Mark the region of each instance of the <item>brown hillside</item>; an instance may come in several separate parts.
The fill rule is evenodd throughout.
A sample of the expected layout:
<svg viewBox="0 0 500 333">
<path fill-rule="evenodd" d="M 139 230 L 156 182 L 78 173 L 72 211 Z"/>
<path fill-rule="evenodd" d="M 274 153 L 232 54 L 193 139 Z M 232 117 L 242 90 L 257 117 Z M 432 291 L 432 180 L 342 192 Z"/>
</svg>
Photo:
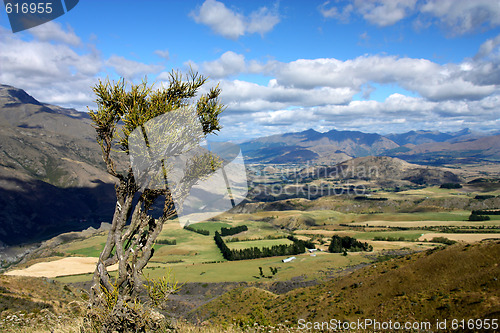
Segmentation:
<svg viewBox="0 0 500 333">
<path fill-rule="evenodd" d="M 337 179 L 362 179 L 382 181 L 408 181 L 414 183 L 421 184 L 438 185 L 449 182 L 462 182 L 461 178 L 452 172 L 443 168 L 431 167 L 423 166 L 409 163 L 400 159 L 384 156 L 369 156 L 352 159 L 333 166 L 318 166 L 305 169 L 300 172 L 299 177 L 304 178 L 320 178 L 325 177 Z"/>
<path fill-rule="evenodd" d="M 209 303 L 193 314 L 194 318 L 219 322 L 231 321 L 235 318 L 240 321 L 250 323 L 256 321 L 262 324 L 273 324 L 289 322 L 290 326 L 296 326 L 299 319 L 310 321 L 328 321 L 333 318 L 352 321 L 365 318 L 377 319 L 379 321 L 395 320 L 404 321 L 429 321 L 433 323 L 438 319 L 498 318 L 500 314 L 500 268 L 497 261 L 500 256 L 500 241 L 484 241 L 470 245 L 459 244 L 370 265 L 347 276 L 311 287 L 298 289 L 282 295 L 276 295 L 256 289 L 240 289 L 234 290 Z"/>
</svg>

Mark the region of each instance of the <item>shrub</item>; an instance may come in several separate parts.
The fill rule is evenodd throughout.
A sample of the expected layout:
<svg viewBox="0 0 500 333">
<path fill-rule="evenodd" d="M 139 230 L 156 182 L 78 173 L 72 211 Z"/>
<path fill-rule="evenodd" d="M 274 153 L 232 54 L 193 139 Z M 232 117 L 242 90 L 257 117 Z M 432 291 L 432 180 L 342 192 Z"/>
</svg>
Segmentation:
<svg viewBox="0 0 500 333">
<path fill-rule="evenodd" d="M 329 246 L 328 251 L 332 253 L 342 253 L 348 250 L 351 252 L 372 251 L 373 247 L 367 243 L 363 243 L 356 240 L 355 238 L 347 236 L 342 237 L 337 235 L 334 235 Z"/>
<path fill-rule="evenodd" d="M 458 183 L 445 183 L 441 184 L 440 188 L 447 189 L 457 189 L 462 188 L 462 185 Z"/>
<path fill-rule="evenodd" d="M 435 237 L 431 239 L 431 242 L 444 244 L 449 245 L 455 244 L 456 242 L 456 241 L 448 239 L 449 238 L 441 237 Z"/>
<path fill-rule="evenodd" d="M 486 221 L 490 220 L 490 217 L 486 215 L 477 215 L 473 213 L 471 213 L 468 220 L 471 221 Z"/>
</svg>

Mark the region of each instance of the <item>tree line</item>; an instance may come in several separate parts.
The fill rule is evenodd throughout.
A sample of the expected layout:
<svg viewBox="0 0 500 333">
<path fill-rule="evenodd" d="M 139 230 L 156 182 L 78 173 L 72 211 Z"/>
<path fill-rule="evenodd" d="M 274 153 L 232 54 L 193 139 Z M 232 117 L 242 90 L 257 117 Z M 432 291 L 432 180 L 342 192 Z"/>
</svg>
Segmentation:
<svg viewBox="0 0 500 333">
<path fill-rule="evenodd" d="M 352 237 L 346 236 L 342 237 L 337 235 L 334 235 L 331 240 L 331 242 L 329 246 L 328 251 L 332 253 L 344 253 L 347 251 L 351 252 L 370 251 L 374 250 L 372 246 L 365 242 L 363 243 L 359 241 Z"/>
<path fill-rule="evenodd" d="M 183 227 L 185 228 L 183 229 L 187 230 L 201 234 L 207 236 L 211 233 L 210 232 L 209 230 L 195 228 L 188 225 L 187 225 Z"/>
<path fill-rule="evenodd" d="M 500 210 L 474 210 L 470 213 L 477 215 L 500 215 Z"/>
<path fill-rule="evenodd" d="M 261 248 L 257 247 L 253 247 L 236 250 L 232 250 L 227 246 L 222 238 L 220 233 L 216 230 L 214 238 L 216 244 L 219 248 L 224 258 L 229 261 L 253 259 L 276 256 L 283 256 L 300 254 L 305 252 L 308 247 L 315 248 L 311 241 L 302 241 L 290 235 L 288 239 L 292 240 L 293 244 L 286 244 L 274 245 L 271 247 L 265 247 Z"/>
<path fill-rule="evenodd" d="M 248 227 L 245 225 L 240 225 L 242 226 L 230 227 L 229 228 L 223 227 L 221 229 L 221 236 L 231 236 L 239 233 L 248 230 Z"/>
</svg>

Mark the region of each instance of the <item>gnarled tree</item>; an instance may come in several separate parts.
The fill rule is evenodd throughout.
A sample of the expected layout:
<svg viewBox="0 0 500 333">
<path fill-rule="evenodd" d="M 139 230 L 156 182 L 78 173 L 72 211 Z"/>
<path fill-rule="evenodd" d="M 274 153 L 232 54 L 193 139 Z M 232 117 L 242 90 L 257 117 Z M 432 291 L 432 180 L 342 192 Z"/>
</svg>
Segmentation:
<svg viewBox="0 0 500 333">
<path fill-rule="evenodd" d="M 114 298 L 109 311 L 119 317 L 124 307 L 137 298 L 143 284 L 142 271 L 154 253 L 153 245 L 162 228 L 163 222 L 176 216 L 172 194 L 168 188 L 141 188 L 129 159 L 129 137 L 136 128 L 144 129 L 144 125 L 154 118 L 182 108 L 189 107 L 193 109 L 201 125 L 203 136 L 220 130 L 219 117 L 224 108 L 219 99 L 220 91 L 218 86 L 213 87 L 206 93 L 198 96 L 199 90 L 206 83 L 207 78 L 192 72 L 185 76 L 173 71 L 170 75 L 168 86 L 156 89 L 144 82 L 136 85 L 132 84 L 128 89 L 123 79 L 117 82 L 99 81 L 93 89 L 96 95 L 97 110 L 90 110 L 90 115 L 97 134 L 97 141 L 102 150 L 102 156 L 109 174 L 116 178 L 116 194 L 117 200 L 111 226 L 104 249 L 100 255 L 93 278 L 91 290 L 91 302 L 93 306 L 110 306 L 109 297 Z M 192 182 L 213 170 L 217 163 L 216 157 L 204 156 L 193 161 L 185 172 L 187 177 L 192 176 Z M 155 219 L 151 214 L 151 208 L 161 200 L 163 208 L 161 216 Z M 118 264 L 117 278 L 112 279 L 108 271 L 108 266 Z M 165 169 L 162 176 L 166 177 Z"/>
</svg>

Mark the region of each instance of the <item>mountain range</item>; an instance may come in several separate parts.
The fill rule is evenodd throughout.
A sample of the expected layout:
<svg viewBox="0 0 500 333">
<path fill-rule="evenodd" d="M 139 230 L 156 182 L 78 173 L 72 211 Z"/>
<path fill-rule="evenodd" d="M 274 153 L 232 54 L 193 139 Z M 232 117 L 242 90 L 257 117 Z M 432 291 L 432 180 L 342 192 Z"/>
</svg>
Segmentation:
<svg viewBox="0 0 500 333">
<path fill-rule="evenodd" d="M 0 86 L 0 244 L 11 245 L 42 240 L 64 232 L 84 230 L 90 226 L 99 227 L 101 222 L 110 222 L 115 204 L 114 179 L 106 173 L 99 146 L 95 140 L 95 133 L 88 113 L 39 102 L 23 90 L 5 85 Z M 246 161 L 252 163 L 299 163 L 310 162 L 330 166 L 354 158 L 368 156 L 385 156 L 396 157 L 413 163 L 426 164 L 452 163 L 456 161 L 500 161 L 500 135 L 492 136 L 482 135 L 466 130 L 454 133 L 445 133 L 425 131 L 414 131 L 403 134 L 384 135 L 354 131 L 341 131 L 333 130 L 323 133 L 311 129 L 300 133 L 289 133 L 258 138 L 241 144 Z"/>
</svg>

